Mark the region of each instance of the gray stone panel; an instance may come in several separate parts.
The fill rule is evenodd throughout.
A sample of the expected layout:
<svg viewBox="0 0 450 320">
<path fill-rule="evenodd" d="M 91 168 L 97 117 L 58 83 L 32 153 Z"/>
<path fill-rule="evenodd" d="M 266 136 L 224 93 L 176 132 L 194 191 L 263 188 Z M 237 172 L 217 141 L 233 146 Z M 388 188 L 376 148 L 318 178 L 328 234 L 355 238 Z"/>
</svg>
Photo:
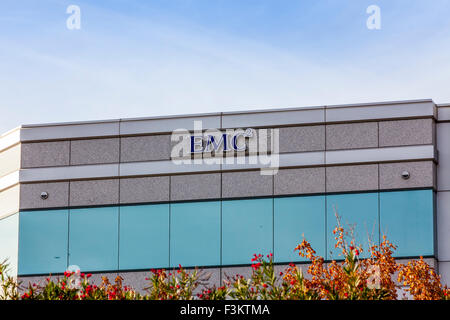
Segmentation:
<svg viewBox="0 0 450 320">
<path fill-rule="evenodd" d="M 222 197 L 227 198 L 247 197 L 262 196 L 268 196 L 273 195 L 273 175 L 261 175 L 261 171 L 250 171 L 234 172 L 222 173 Z"/>
<path fill-rule="evenodd" d="M 400 286 L 396 288 L 397 298 L 397 300 L 414 300 L 413 297 L 410 292 L 405 289 L 409 288 L 405 286 L 401 286 L 401 283 Z"/>
<path fill-rule="evenodd" d="M 435 164 L 431 161 L 423 161 L 421 162 L 414 162 L 392 163 L 380 164 L 380 189 L 400 189 L 407 188 L 430 187 L 435 187 Z M 402 178 L 402 171 L 406 171 L 410 173 L 410 178 L 406 179 Z"/>
<path fill-rule="evenodd" d="M 433 128 L 433 119 L 415 119 L 411 120 L 385 121 L 379 122 L 379 137 L 380 147 L 389 146 L 420 145 L 425 144 L 432 144 L 434 135 Z"/>
<path fill-rule="evenodd" d="M 312 279 L 312 275 L 311 275 L 307 272 L 309 267 L 311 264 L 306 262 L 304 263 L 295 263 L 295 266 L 302 272 L 304 277 L 309 280 Z M 290 267 L 289 265 L 275 265 L 274 267 L 275 275 L 281 278 L 282 276 L 280 277 L 280 272 L 283 272 L 284 275 L 286 271 L 286 269 Z"/>
<path fill-rule="evenodd" d="M 151 277 L 152 274 L 149 269 L 148 271 L 119 272 L 119 276 L 123 278 L 122 282 L 124 286 L 128 286 L 132 288 L 137 292 L 143 295 L 148 291 L 144 290 L 150 286 L 150 281 L 145 279 Z"/>
<path fill-rule="evenodd" d="M 119 179 L 112 179 L 110 180 L 98 180 L 76 181 L 70 181 L 70 206 L 87 206 L 94 205 L 119 204 Z"/>
<path fill-rule="evenodd" d="M 41 287 L 45 286 L 47 277 L 48 279 L 49 277 L 51 281 L 56 282 L 64 276 L 61 275 L 53 275 L 49 276 L 20 276 L 18 277 L 18 281 L 20 284 L 19 291 L 22 295 L 24 293 L 28 290 L 28 286 L 31 285 L 35 284 Z"/>
<path fill-rule="evenodd" d="M 297 127 L 292 127 L 280 128 L 279 131 L 280 153 L 290 152 L 297 152 L 316 151 L 320 151 L 325 150 L 325 126 L 301 126 Z"/>
<path fill-rule="evenodd" d="M 202 268 L 197 268 L 198 282 L 198 287 L 193 290 L 193 294 L 197 299 L 197 295 L 202 293 L 203 290 L 208 289 L 213 287 L 217 287 L 221 286 L 220 278 L 221 278 L 221 268 Z M 189 268 L 185 270 L 191 274 L 195 272 L 195 268 Z"/>
<path fill-rule="evenodd" d="M 249 279 L 251 277 L 252 273 L 252 269 L 250 265 L 246 266 L 228 267 L 221 268 L 221 275 L 222 281 L 226 281 L 231 278 L 236 276 L 237 275 L 243 276 L 245 279 Z"/>
<path fill-rule="evenodd" d="M 43 208 L 66 207 L 68 206 L 69 194 L 69 182 L 57 182 L 53 183 L 47 183 L 25 184 L 21 184 L 20 187 L 21 196 L 20 197 L 20 209 L 34 209 Z M 48 198 L 44 200 L 40 197 L 42 192 L 48 192 Z"/>
<path fill-rule="evenodd" d="M 71 165 L 97 164 L 106 163 L 119 163 L 119 138 L 113 138 L 111 139 L 99 139 L 79 140 L 75 140 L 71 141 L 71 156 L 70 161 Z"/>
<path fill-rule="evenodd" d="M 12 147 L 1 152 L 0 153 L 0 177 L 4 176 L 10 173 L 19 169 L 21 164 L 20 163 L 21 152 L 20 145 L 15 145 L 17 146 Z"/>
<path fill-rule="evenodd" d="M 438 251 L 438 259 L 441 261 L 450 261 L 450 243 L 449 239 L 450 231 L 450 191 L 443 192 L 437 192 L 437 239 L 438 243 L 437 247 Z M 449 281 L 450 279 L 450 273 L 449 275 Z"/>
<path fill-rule="evenodd" d="M 146 280 L 146 278 L 150 278 L 152 274 L 150 270 L 148 271 L 139 271 L 119 272 L 119 276 L 123 278 L 123 285 L 127 285 L 134 289 L 141 294 L 146 294 L 147 292 L 146 288 L 150 287 L 150 280 Z M 199 285 L 195 291 L 194 289 L 194 294 L 200 293 L 202 289 L 208 288 L 214 286 L 219 286 L 220 280 L 220 268 L 203 268 L 205 269 L 198 268 Z M 185 269 L 192 274 L 194 271 L 194 269 Z M 165 272 L 172 273 L 173 269 L 169 269 Z"/>
<path fill-rule="evenodd" d="M 145 136 L 131 137 L 121 138 L 121 162 L 145 161 L 158 160 L 166 160 L 170 159 L 171 146 L 170 135 L 153 135 L 151 136 Z"/>
<path fill-rule="evenodd" d="M 108 273 L 92 273 L 92 275 L 89 279 L 89 283 L 92 284 L 94 284 L 98 286 L 102 284 L 103 280 L 102 277 L 106 277 L 112 285 L 113 284 L 114 284 L 116 277 L 120 274 L 116 272 L 110 272 Z M 83 270 L 80 271 L 83 272 Z"/>
<path fill-rule="evenodd" d="M 229 277 L 233 277 L 237 275 L 240 275 L 247 279 L 251 278 L 252 272 L 252 268 L 249 264 L 248 266 L 228 267 L 222 268 L 222 281 L 229 279 Z M 275 276 L 278 277 L 279 283 L 280 285 L 282 278 L 282 274 L 280 277 L 280 271 L 284 274 L 289 265 L 283 265 L 274 265 Z M 310 264 L 308 263 L 296 263 L 295 265 L 300 269 L 301 269 L 306 279 L 310 279 L 313 277 L 307 273 L 308 268 Z"/>
<path fill-rule="evenodd" d="M 357 191 L 378 190 L 378 164 L 371 164 L 369 165 L 341 166 L 326 167 L 326 192 L 332 192 Z"/>
<path fill-rule="evenodd" d="M 123 278 L 123 285 L 129 286 L 141 294 L 146 294 L 147 292 L 146 288 L 150 287 L 150 280 L 146 280 L 146 278 L 150 278 L 152 274 L 150 270 L 148 271 L 137 271 L 119 272 L 119 276 Z M 220 274 L 221 276 L 220 268 L 199 268 L 198 271 L 199 286 L 194 290 L 194 295 L 201 292 L 203 289 L 212 287 L 213 286 L 220 287 Z M 185 270 L 191 274 L 193 274 L 194 270 L 190 268 Z M 174 271 L 171 269 L 167 269 L 167 274 Z"/>
<path fill-rule="evenodd" d="M 17 281 L 21 282 L 20 291 L 23 294 L 27 289 L 29 284 L 35 284 L 39 286 L 44 286 L 47 281 L 45 280 L 48 278 L 55 283 L 60 279 L 62 279 L 64 275 L 47 275 L 43 276 L 19 276 Z M 114 284 L 114 281 L 119 274 L 115 272 L 110 273 L 93 273 L 89 280 L 89 284 L 94 284 L 98 286 L 102 283 L 102 277 L 106 277 L 110 282 L 110 283 Z M 83 270 L 80 271 L 83 272 Z"/>
<path fill-rule="evenodd" d="M 153 177 L 131 178 L 124 178 L 120 180 L 120 203 L 124 204 L 127 203 L 135 203 L 152 202 L 169 201 L 169 176 L 164 176 L 160 177 Z"/>
<path fill-rule="evenodd" d="M 450 286 L 450 262 L 448 261 L 440 261 L 439 264 L 439 272 L 441 276 L 441 283 L 444 285 Z"/>
<path fill-rule="evenodd" d="M 281 140 L 280 135 L 275 133 L 275 130 L 280 130 L 277 128 L 262 128 L 258 129 L 254 129 L 252 137 L 248 138 L 244 138 L 243 136 L 239 136 L 237 140 L 237 146 L 243 145 L 245 140 L 247 148 L 245 153 L 249 155 L 255 155 L 259 153 L 264 154 L 268 154 L 274 152 L 280 152 L 280 144 Z M 272 134 L 274 136 L 273 140 L 278 138 L 278 150 L 276 149 L 277 145 L 273 144 L 272 147 Z M 239 155 L 243 153 L 239 152 L 230 152 L 230 154 L 235 154 Z M 226 156 L 228 153 L 225 153 Z"/>
<path fill-rule="evenodd" d="M 280 169 L 274 177 L 274 194 L 277 195 L 302 194 L 315 193 L 321 193 L 325 192 L 325 167 L 319 168 L 312 168 L 290 169 Z"/>
<path fill-rule="evenodd" d="M 424 258 L 424 260 L 428 265 L 436 270 L 438 269 L 438 262 L 436 259 L 432 258 Z M 405 265 L 410 261 L 414 260 L 416 261 L 420 259 L 396 259 L 396 263 L 399 264 L 405 264 Z"/>
<path fill-rule="evenodd" d="M 437 147 L 439 154 L 439 164 L 437 170 L 437 182 L 439 191 L 444 190 L 450 190 L 450 123 L 437 123 Z"/>
<path fill-rule="evenodd" d="M 207 268 L 201 269 L 200 267 L 199 276 L 200 281 L 201 279 L 201 283 L 200 287 L 204 289 L 206 288 L 210 288 L 214 286 L 217 287 L 221 286 L 221 268 Z"/>
<path fill-rule="evenodd" d="M 251 278 L 252 272 L 252 268 L 249 264 L 248 266 L 226 267 L 222 268 L 222 281 L 226 280 L 236 275 L 242 275 L 246 279 Z M 275 276 L 279 278 L 279 284 L 280 284 L 282 276 L 280 276 L 280 271 L 284 274 L 289 265 L 283 265 L 274 265 Z M 308 267 L 311 265 L 308 263 L 294 263 L 300 269 L 301 269 L 306 279 L 310 279 L 313 277 L 307 273 Z"/>
<path fill-rule="evenodd" d="M 26 143 L 22 144 L 22 168 L 41 167 L 60 166 L 64 166 L 69 165 L 70 149 L 69 144 L 70 146 L 70 141 L 59 141 L 55 142 Z"/>
<path fill-rule="evenodd" d="M 340 124 L 326 126 L 326 146 L 327 150 L 351 149 L 362 148 L 369 148 L 378 147 L 378 126 L 377 122 L 366 122 L 364 123 Z"/>
<path fill-rule="evenodd" d="M 210 199 L 217 199 L 221 197 L 221 173 L 214 173 L 212 174 L 204 174 L 182 175 L 171 176 L 171 200 L 175 201 L 180 200 Z"/>
<path fill-rule="evenodd" d="M 426 263 L 437 272 L 439 272 L 439 265 L 438 261 L 434 258 L 424 258 L 424 262 Z M 409 261 L 416 261 L 420 259 L 415 258 L 417 259 L 397 259 L 395 260 L 397 264 L 407 265 Z M 394 273 L 393 278 L 397 285 L 402 285 L 402 283 L 398 282 L 398 277 L 399 271 L 398 271 Z"/>
</svg>

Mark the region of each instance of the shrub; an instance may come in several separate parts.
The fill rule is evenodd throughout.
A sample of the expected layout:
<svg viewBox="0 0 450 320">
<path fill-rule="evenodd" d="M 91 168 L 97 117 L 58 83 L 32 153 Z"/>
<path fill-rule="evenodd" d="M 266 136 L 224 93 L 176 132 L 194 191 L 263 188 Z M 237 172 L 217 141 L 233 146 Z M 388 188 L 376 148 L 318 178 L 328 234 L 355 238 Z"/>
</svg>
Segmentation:
<svg viewBox="0 0 450 320">
<path fill-rule="evenodd" d="M 379 245 L 370 245 L 368 258 L 360 258 L 364 248 L 356 245 L 354 239 L 347 241 L 349 233 L 344 231 L 338 216 L 338 225 L 334 231 L 336 243 L 335 247 L 339 249 L 342 260 L 325 263 L 325 259 L 317 255 L 309 242 L 305 238 L 295 249 L 299 255 L 308 259 L 311 263 L 307 270 L 308 277 L 305 277 L 303 271 L 292 263 L 282 271 L 276 272 L 272 254 L 264 256 L 255 253 L 251 261 L 251 275 L 248 279 L 241 275 L 228 276 L 220 287 L 207 287 L 207 280 L 198 269 L 187 271 L 180 264 L 178 269 L 168 271 L 164 269 L 152 270 L 150 276 L 145 279 L 150 284 L 145 288 L 146 294 L 141 294 L 131 287 L 123 285 L 123 278 L 117 276 L 112 284 L 107 277 L 103 277 L 100 286 L 90 283 L 91 274 L 77 273 L 66 271 L 63 276 L 54 281 L 48 277 L 43 285 L 29 284 L 20 296 L 18 283 L 6 273 L 8 266 L 6 262 L 0 263 L 0 279 L 1 283 L 0 299 L 22 300 L 189 300 L 193 299 L 208 300 L 222 300 L 227 299 L 250 300 L 398 300 L 397 291 L 399 286 L 395 280 L 395 275 L 398 271 L 397 280 L 405 286 L 404 290 L 417 300 L 426 300 L 449 299 L 450 290 L 442 285 L 440 276 L 422 259 L 409 261 L 406 265 L 398 264 L 392 256 L 396 247 L 384 237 Z"/>
</svg>

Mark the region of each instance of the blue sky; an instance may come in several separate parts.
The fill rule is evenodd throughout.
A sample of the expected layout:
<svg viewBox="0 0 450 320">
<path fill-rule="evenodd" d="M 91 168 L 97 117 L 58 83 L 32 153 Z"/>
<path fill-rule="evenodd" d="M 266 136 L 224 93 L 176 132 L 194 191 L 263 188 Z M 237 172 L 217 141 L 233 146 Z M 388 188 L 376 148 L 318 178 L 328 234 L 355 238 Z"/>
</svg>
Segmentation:
<svg viewBox="0 0 450 320">
<path fill-rule="evenodd" d="M 450 103 L 450 0 L 283 0 L 93 0 L 89 1 L 27 0 L 1 0 L 0 8 L 0 133 L 22 124 L 55 122 L 256 109 L 431 98 L 437 103 Z M 366 8 L 373 3 L 381 7 L 381 30 L 368 30 Z M 81 8 L 81 30 L 66 29 L 67 8 L 71 3 Z"/>
</svg>

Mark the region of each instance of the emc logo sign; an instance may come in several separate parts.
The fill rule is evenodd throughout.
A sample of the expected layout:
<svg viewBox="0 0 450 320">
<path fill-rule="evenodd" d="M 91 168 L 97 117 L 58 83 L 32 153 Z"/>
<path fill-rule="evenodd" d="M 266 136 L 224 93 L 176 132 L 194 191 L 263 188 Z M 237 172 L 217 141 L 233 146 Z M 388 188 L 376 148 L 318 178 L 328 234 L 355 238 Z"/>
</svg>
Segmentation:
<svg viewBox="0 0 450 320">
<path fill-rule="evenodd" d="M 254 129 L 249 128 L 244 131 L 234 131 L 225 133 L 215 134 L 191 135 L 190 138 L 190 152 L 194 154 L 196 153 L 213 152 L 225 151 L 223 152 L 231 151 L 246 151 L 247 145 L 245 142 L 245 138 L 251 138 L 254 134 Z M 243 137 L 240 139 L 238 138 Z"/>
</svg>

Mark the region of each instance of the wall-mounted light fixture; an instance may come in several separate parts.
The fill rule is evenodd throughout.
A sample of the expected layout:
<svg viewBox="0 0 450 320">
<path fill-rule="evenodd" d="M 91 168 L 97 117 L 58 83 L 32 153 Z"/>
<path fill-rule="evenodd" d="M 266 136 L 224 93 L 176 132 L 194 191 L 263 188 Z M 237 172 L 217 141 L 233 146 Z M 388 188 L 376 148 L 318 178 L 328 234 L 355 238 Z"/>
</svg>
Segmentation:
<svg viewBox="0 0 450 320">
<path fill-rule="evenodd" d="M 401 174 L 402 178 L 406 180 L 410 178 L 410 173 L 407 171 L 403 171 Z"/>
</svg>

